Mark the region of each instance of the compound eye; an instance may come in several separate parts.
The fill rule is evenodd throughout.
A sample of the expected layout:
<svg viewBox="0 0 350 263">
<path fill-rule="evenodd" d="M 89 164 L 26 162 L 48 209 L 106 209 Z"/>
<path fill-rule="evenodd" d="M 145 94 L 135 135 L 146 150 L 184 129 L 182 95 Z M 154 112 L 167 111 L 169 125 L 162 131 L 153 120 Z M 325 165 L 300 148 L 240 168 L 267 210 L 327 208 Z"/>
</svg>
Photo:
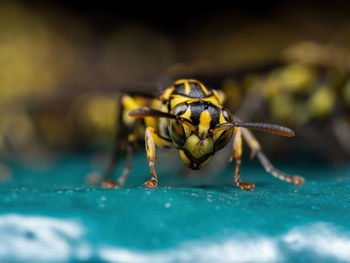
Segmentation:
<svg viewBox="0 0 350 263">
<path fill-rule="evenodd" d="M 222 132 L 222 133 L 214 142 L 214 152 L 215 152 L 221 149 L 227 145 L 230 141 L 232 137 L 233 133 L 233 129 L 227 129 Z"/>
<path fill-rule="evenodd" d="M 231 139 L 233 134 L 233 129 L 229 128 L 223 131 L 222 132 L 219 136 L 214 134 L 213 139 L 214 137 L 214 150 L 215 152 L 221 149 L 227 145 Z M 224 118 L 227 123 L 232 123 L 233 118 L 232 117 L 231 113 L 226 109 L 222 109 L 222 114 Z M 221 131 L 218 131 L 218 133 L 221 132 Z"/>
<path fill-rule="evenodd" d="M 226 109 L 223 109 L 222 112 L 224 119 L 228 122 L 232 122 L 232 116 L 230 112 Z"/>
<path fill-rule="evenodd" d="M 185 143 L 186 139 L 186 135 L 184 129 L 184 128 L 181 122 L 177 120 L 173 119 L 172 119 L 170 120 L 169 121 L 169 132 L 170 136 L 174 143 L 180 146 L 181 146 Z"/>
<path fill-rule="evenodd" d="M 170 112 L 175 115 L 180 116 L 186 112 L 188 108 L 188 104 L 184 103 L 182 103 L 174 107 L 172 111 Z"/>
<path fill-rule="evenodd" d="M 174 143 L 178 145 L 179 146 L 181 146 L 185 143 L 186 139 L 186 134 L 185 129 L 181 121 L 174 119 L 169 119 L 169 132 L 170 136 Z M 170 113 L 174 115 L 179 116 L 183 115 L 188 109 L 188 107 L 189 107 L 187 103 L 182 103 L 177 105 L 172 109 Z"/>
</svg>

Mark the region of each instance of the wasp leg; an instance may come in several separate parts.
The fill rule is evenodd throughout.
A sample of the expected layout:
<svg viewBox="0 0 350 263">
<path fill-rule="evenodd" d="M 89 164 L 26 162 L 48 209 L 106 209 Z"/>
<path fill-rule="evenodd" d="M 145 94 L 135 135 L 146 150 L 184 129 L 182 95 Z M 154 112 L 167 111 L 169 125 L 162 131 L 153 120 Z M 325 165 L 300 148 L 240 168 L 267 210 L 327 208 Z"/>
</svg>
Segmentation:
<svg viewBox="0 0 350 263">
<path fill-rule="evenodd" d="M 132 144 L 136 142 L 142 125 L 142 120 L 140 119 L 133 120 L 131 124 L 127 125 L 124 122 L 123 116 L 125 111 L 129 111 L 139 107 L 139 105 L 130 96 L 124 95 L 120 97 L 120 103 L 117 105 L 120 105 L 118 120 L 117 119 L 118 126 L 115 137 L 114 147 L 112 155 L 108 166 L 106 170 L 103 175 L 102 188 L 117 188 L 122 187 L 125 183 L 128 177 L 132 167 L 132 162 L 133 148 Z M 126 149 L 126 165 L 123 171 L 121 176 L 115 181 L 110 179 L 117 164 L 117 162 L 120 158 L 122 154 L 121 148 L 121 144 L 127 140 Z"/>
<path fill-rule="evenodd" d="M 296 185 L 302 185 L 304 182 L 304 178 L 296 175 L 289 175 L 282 172 L 275 168 L 268 159 L 263 152 L 259 143 L 252 133 L 247 129 L 245 128 L 241 128 L 243 137 L 251 149 L 252 150 L 251 154 L 251 158 L 252 158 L 256 155 L 262 165 L 267 172 L 271 174 L 275 177 L 279 179 L 290 183 L 294 183 Z"/>
<path fill-rule="evenodd" d="M 147 180 L 144 184 L 145 187 L 149 188 L 153 188 L 157 187 L 158 183 L 158 178 L 155 169 L 155 165 L 154 165 L 156 158 L 156 151 L 155 144 L 159 147 L 171 147 L 173 146 L 172 142 L 162 137 L 156 132 L 154 128 L 150 127 L 147 127 L 145 133 L 145 145 L 151 176 L 150 180 Z"/>
<path fill-rule="evenodd" d="M 112 175 L 118 159 L 120 158 L 120 154 L 119 143 L 114 144 L 116 148 L 114 151 L 107 169 L 103 176 L 104 178 L 103 182 L 102 183 L 102 188 L 118 188 L 123 186 L 127 180 L 132 167 L 133 145 L 136 141 L 137 139 L 137 135 L 139 134 L 141 126 L 141 120 L 137 119 L 134 124 L 133 127 L 133 133 L 128 136 L 126 148 L 126 164 L 123 171 L 121 176 L 115 181 L 109 179 Z"/>
<path fill-rule="evenodd" d="M 123 171 L 121 176 L 115 181 L 109 179 L 112 175 L 114 169 L 116 165 L 116 159 L 118 159 L 118 157 L 114 157 L 110 158 L 113 159 L 110 163 L 107 170 L 106 171 L 103 175 L 104 179 L 101 184 L 102 188 L 117 188 L 122 187 L 125 183 L 131 170 L 132 166 L 132 151 L 133 153 L 132 146 L 128 143 L 126 150 L 127 154 L 126 161 L 126 165 Z"/>
<path fill-rule="evenodd" d="M 234 151 L 230 159 L 231 163 L 234 157 L 235 161 L 235 164 L 236 162 L 234 176 L 234 180 L 237 186 L 241 188 L 243 190 L 252 190 L 256 189 L 254 183 L 248 182 L 241 182 L 240 175 L 241 160 L 242 152 L 242 136 L 241 129 L 243 128 L 236 128 L 236 130 L 233 141 L 233 151 Z"/>
</svg>

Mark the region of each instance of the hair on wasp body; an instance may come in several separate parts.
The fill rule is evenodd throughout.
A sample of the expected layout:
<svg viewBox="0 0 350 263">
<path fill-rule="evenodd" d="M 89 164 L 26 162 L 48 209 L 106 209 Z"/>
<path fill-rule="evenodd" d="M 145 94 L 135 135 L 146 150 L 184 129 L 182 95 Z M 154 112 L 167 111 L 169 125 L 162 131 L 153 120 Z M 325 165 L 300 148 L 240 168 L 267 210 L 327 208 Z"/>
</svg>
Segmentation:
<svg viewBox="0 0 350 263">
<path fill-rule="evenodd" d="M 288 175 L 274 168 L 262 151 L 261 146 L 249 130 L 255 130 L 288 137 L 294 136 L 294 132 L 289 128 L 274 124 L 246 122 L 241 121 L 236 118 L 223 106 L 225 99 L 224 94 L 220 91 L 206 87 L 200 81 L 191 79 L 181 79 L 174 82 L 172 86 L 163 91 L 159 98 L 146 100 L 139 104 L 132 96 L 124 95 L 121 100 L 122 108 L 133 121 L 129 127 L 130 132 L 127 138 L 127 164 L 121 176 L 115 181 L 110 180 L 119 152 L 115 150 L 108 168 L 104 176 L 103 187 L 122 187 L 127 179 L 131 169 L 132 147 L 142 126 L 140 121 L 144 119 L 145 131 L 145 145 L 150 172 L 150 179 L 145 182 L 144 186 L 150 188 L 158 187 L 158 177 L 155 169 L 156 147 L 171 147 L 177 149 L 182 160 L 189 168 L 197 170 L 205 166 L 212 158 L 214 154 L 223 148 L 233 139 L 233 151 L 230 161 L 235 160 L 234 183 L 243 190 L 253 190 L 256 186 L 250 182 L 242 182 L 240 178 L 240 171 L 242 151 L 242 143 L 244 139 L 251 149 L 253 154 L 257 156 L 266 171 L 279 179 L 299 185 L 303 183 L 304 179 L 298 176 Z"/>
</svg>

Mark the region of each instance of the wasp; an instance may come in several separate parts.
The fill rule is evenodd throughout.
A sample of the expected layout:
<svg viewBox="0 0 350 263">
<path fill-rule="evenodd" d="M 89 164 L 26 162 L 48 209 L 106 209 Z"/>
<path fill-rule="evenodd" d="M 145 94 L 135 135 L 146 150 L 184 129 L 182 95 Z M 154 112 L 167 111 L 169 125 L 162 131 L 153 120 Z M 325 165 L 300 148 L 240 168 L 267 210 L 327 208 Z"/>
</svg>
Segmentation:
<svg viewBox="0 0 350 263">
<path fill-rule="evenodd" d="M 132 164 L 133 145 L 137 140 L 143 126 L 145 130 L 145 145 L 150 173 L 150 179 L 145 181 L 144 186 L 148 188 L 155 188 L 158 184 L 158 178 L 155 167 L 156 153 L 156 146 L 163 148 L 176 148 L 184 164 L 190 168 L 196 170 L 205 166 L 212 158 L 214 154 L 223 148 L 233 139 L 233 152 L 229 161 L 235 160 L 234 183 L 243 190 L 255 190 L 255 185 L 251 182 L 241 182 L 240 173 L 243 139 L 247 142 L 252 151 L 252 157 L 256 156 L 267 172 L 280 179 L 300 186 L 304 181 L 303 177 L 285 174 L 274 167 L 265 155 L 258 141 L 249 130 L 256 130 L 288 137 L 294 136 L 294 132 L 288 128 L 274 124 L 247 122 L 242 122 L 231 114 L 223 105 L 225 101 L 225 94 L 221 91 L 207 87 L 198 80 L 190 79 L 181 79 L 174 82 L 170 88 L 166 88 L 158 98 L 151 98 L 123 95 L 120 102 L 122 109 L 119 113 L 119 120 L 121 120 L 117 137 L 127 139 L 126 150 L 127 154 L 125 167 L 121 176 L 115 182 L 109 179 L 113 171 L 120 153 L 119 149 L 120 143 L 116 147 L 104 176 L 102 187 L 107 188 L 116 188 L 124 185 L 129 175 Z"/>
</svg>

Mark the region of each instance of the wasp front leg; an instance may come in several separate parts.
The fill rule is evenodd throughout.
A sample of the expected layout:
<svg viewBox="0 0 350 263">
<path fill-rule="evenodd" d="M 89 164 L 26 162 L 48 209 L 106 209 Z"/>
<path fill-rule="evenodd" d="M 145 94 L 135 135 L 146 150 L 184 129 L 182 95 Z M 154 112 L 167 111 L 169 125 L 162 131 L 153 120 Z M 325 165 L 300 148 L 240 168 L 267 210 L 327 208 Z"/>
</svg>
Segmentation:
<svg viewBox="0 0 350 263">
<path fill-rule="evenodd" d="M 156 152 L 155 145 L 153 137 L 153 134 L 155 134 L 154 129 L 150 127 L 148 127 L 145 132 L 145 145 L 147 156 L 148 161 L 151 174 L 151 179 L 146 181 L 143 185 L 149 188 L 153 188 L 157 187 L 158 183 L 158 178 L 155 169 Z"/>
<path fill-rule="evenodd" d="M 236 128 L 236 129 L 233 141 L 233 151 L 234 151 L 230 159 L 231 163 L 234 157 L 235 161 L 235 164 L 236 162 L 234 176 L 234 180 L 237 186 L 241 188 L 243 190 L 252 190 L 256 189 L 254 183 L 248 182 L 241 182 L 240 175 L 241 159 L 243 146 L 242 148 L 242 134 L 241 129 L 243 128 Z"/>
<path fill-rule="evenodd" d="M 304 178 L 300 176 L 294 175 L 289 175 L 282 172 L 275 168 L 268 159 L 263 152 L 259 143 L 252 133 L 247 129 L 243 128 L 241 128 L 242 133 L 243 137 L 251 149 L 252 150 L 251 157 L 252 158 L 256 155 L 262 165 L 267 172 L 271 174 L 275 177 L 281 180 L 285 181 L 289 183 L 293 183 L 296 185 L 302 185 L 304 182 Z"/>
<path fill-rule="evenodd" d="M 172 142 L 164 138 L 157 133 L 154 128 L 150 127 L 147 127 L 145 133 L 145 145 L 151 176 L 150 180 L 147 180 L 144 184 L 145 187 L 149 188 L 153 188 L 157 187 L 158 183 L 158 178 L 155 169 L 156 151 L 156 149 L 155 144 L 159 147 L 171 147 L 173 146 Z"/>
</svg>

